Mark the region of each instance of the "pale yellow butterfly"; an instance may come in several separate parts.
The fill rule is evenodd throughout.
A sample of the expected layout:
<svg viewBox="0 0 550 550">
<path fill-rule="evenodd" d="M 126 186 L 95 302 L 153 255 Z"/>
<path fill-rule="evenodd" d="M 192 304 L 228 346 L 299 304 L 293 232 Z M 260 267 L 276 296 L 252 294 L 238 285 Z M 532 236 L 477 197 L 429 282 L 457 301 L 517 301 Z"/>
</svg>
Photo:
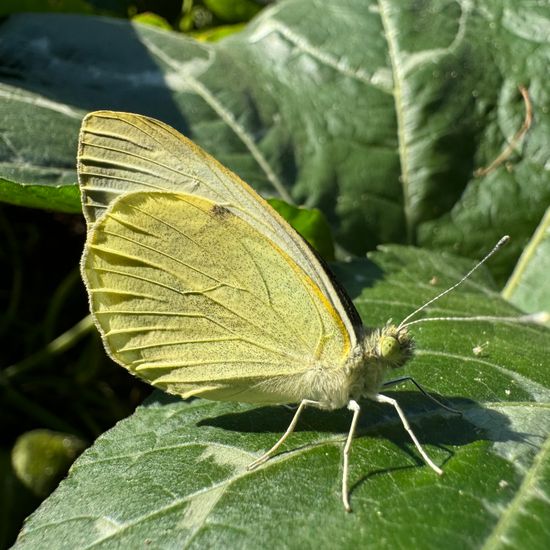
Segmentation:
<svg viewBox="0 0 550 550">
<path fill-rule="evenodd" d="M 425 462 L 438 473 L 442 473 L 422 449 L 396 400 L 379 393 L 382 386 L 409 379 L 386 382 L 388 372 L 403 365 L 413 354 L 413 343 L 407 329 L 409 316 L 398 326 L 390 324 L 373 331 L 365 329 L 352 303 L 305 241 L 250 187 L 197 146 L 163 122 L 135 114 L 101 111 L 89 114 L 82 123 L 78 153 L 78 174 L 88 231 L 81 266 L 93 316 L 109 355 L 132 373 L 172 394 L 263 404 L 300 404 L 288 429 L 271 449 L 249 466 L 254 468 L 272 456 L 293 430 L 305 405 L 331 410 L 347 406 L 354 414 L 344 449 L 342 501 L 349 512 L 348 475 L 350 448 L 360 410 L 358 400 L 362 397 L 393 406 Z"/>
</svg>

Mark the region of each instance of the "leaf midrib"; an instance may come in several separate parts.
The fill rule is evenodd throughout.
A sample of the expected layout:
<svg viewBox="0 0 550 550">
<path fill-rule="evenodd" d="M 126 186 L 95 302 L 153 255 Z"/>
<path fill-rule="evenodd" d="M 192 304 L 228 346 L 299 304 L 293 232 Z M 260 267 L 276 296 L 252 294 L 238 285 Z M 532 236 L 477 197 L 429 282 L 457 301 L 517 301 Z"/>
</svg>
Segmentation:
<svg viewBox="0 0 550 550">
<path fill-rule="evenodd" d="M 547 438 L 545 443 L 535 457 L 531 467 L 528 471 L 514 497 L 501 515 L 494 529 L 481 548 L 484 550 L 492 550 L 502 547 L 505 536 L 505 532 L 511 528 L 519 515 L 524 504 L 531 496 L 542 476 L 540 474 L 544 467 L 544 463 L 550 461 L 550 438 Z M 547 407 L 550 408 L 550 403 Z"/>
<path fill-rule="evenodd" d="M 398 148 L 401 170 L 401 174 L 400 178 L 403 192 L 403 202 L 405 222 L 407 234 L 407 242 L 413 244 L 413 231 L 411 206 L 409 198 L 409 172 L 408 153 L 406 145 L 405 128 L 405 113 L 402 94 L 403 96 L 404 79 L 400 69 L 399 60 L 399 50 L 396 38 L 398 30 L 393 26 L 390 15 L 389 8 L 384 0 L 377 0 L 383 29 L 388 46 L 388 53 L 390 61 L 393 78 L 393 93 L 396 115 L 397 128 Z"/>
<path fill-rule="evenodd" d="M 550 229 L 550 207 L 549 207 L 532 237 L 523 252 L 513 272 L 501 293 L 503 298 L 507 300 L 511 300 L 515 292 L 521 285 L 523 278 L 529 267 L 530 263 L 536 255 L 537 249 L 542 243 Z"/>
</svg>

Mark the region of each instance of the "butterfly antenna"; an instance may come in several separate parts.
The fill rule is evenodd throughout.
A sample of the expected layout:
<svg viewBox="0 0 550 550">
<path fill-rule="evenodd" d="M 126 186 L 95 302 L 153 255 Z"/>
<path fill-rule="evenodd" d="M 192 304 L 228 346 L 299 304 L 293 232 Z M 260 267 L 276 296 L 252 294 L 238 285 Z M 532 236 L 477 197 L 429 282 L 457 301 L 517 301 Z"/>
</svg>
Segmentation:
<svg viewBox="0 0 550 550">
<path fill-rule="evenodd" d="M 510 240 L 509 236 L 505 234 L 497 243 L 489 253 L 481 260 L 463 277 L 459 281 L 430 300 L 418 308 L 410 314 L 402 321 L 398 327 L 399 330 L 408 326 L 408 321 L 430 305 L 455 289 L 467 279 L 483 264 L 501 248 Z"/>
</svg>

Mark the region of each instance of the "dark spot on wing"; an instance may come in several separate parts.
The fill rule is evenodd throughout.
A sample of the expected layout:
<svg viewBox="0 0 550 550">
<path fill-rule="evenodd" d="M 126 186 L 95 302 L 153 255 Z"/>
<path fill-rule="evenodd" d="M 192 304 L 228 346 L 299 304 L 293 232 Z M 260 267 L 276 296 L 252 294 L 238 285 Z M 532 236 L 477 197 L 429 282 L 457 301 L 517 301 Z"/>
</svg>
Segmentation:
<svg viewBox="0 0 550 550">
<path fill-rule="evenodd" d="M 212 208 L 212 212 L 214 216 L 219 217 L 223 217 L 227 216 L 230 212 L 227 208 L 219 204 L 215 204 Z"/>
</svg>

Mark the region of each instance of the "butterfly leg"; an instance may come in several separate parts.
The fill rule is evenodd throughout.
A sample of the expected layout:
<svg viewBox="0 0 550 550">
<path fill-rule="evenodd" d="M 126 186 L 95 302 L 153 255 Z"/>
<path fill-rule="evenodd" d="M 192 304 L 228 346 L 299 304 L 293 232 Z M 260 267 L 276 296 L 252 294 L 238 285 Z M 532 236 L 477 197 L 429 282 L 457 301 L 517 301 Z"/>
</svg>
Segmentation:
<svg viewBox="0 0 550 550">
<path fill-rule="evenodd" d="M 389 387 L 408 381 L 414 384 L 418 389 L 422 393 L 428 398 L 434 402 L 441 407 L 455 414 L 462 416 L 463 414 L 462 412 L 447 405 L 446 405 L 433 396 L 422 387 L 415 379 L 410 376 L 406 376 L 391 380 L 384 383 L 382 387 Z"/>
<path fill-rule="evenodd" d="M 360 405 L 354 400 L 350 400 L 347 406 L 347 408 L 353 412 L 352 420 L 344 448 L 343 455 L 343 468 L 342 491 L 342 499 L 344 507 L 347 512 L 351 512 L 351 509 L 349 501 L 348 476 L 349 468 L 349 458 L 351 450 L 351 446 L 356 429 L 356 427 L 360 412 Z"/>
<path fill-rule="evenodd" d="M 412 440 L 425 462 L 439 475 L 443 474 L 443 472 L 428 456 L 420 444 L 410 426 L 405 416 L 403 411 L 396 400 L 381 394 L 378 394 L 370 398 L 377 402 L 388 404 L 394 407 L 398 414 L 405 429 L 409 434 Z"/>
<path fill-rule="evenodd" d="M 292 420 L 286 431 L 271 449 L 270 449 L 260 457 L 251 463 L 247 468 L 248 470 L 252 470 L 268 460 L 279 448 L 293 431 L 304 408 L 308 405 L 319 405 L 317 401 L 307 399 L 303 399 L 300 403 Z"/>
</svg>

